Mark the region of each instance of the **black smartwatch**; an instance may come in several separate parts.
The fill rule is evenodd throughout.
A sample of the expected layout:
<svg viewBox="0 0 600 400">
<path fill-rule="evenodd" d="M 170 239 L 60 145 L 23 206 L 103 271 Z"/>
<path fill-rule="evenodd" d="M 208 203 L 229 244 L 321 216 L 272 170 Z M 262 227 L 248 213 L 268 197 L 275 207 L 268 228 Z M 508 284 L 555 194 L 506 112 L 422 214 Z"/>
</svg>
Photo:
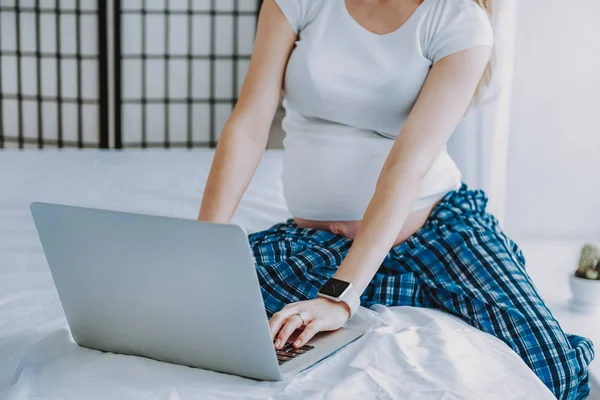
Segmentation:
<svg viewBox="0 0 600 400">
<path fill-rule="evenodd" d="M 319 291 L 317 295 L 319 297 L 325 298 L 337 302 L 343 302 L 347 304 L 350 310 L 350 317 L 352 317 L 360 306 L 360 297 L 353 287 L 351 283 L 346 281 L 335 278 L 330 278 Z"/>
</svg>

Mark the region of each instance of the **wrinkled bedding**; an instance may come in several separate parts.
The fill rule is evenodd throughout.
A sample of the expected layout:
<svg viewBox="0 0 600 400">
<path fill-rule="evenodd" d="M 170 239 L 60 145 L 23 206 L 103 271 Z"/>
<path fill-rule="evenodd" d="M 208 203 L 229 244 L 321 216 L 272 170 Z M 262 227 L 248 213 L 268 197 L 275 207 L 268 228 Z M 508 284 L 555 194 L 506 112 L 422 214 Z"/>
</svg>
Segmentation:
<svg viewBox="0 0 600 400">
<path fill-rule="evenodd" d="M 352 398 L 369 399 L 552 399 L 552 395 L 512 350 L 498 340 L 442 312 L 408 307 L 361 309 L 348 325 L 371 328 L 365 336 L 291 380 L 280 382 L 262 382 L 130 356 L 117 355 L 81 348 L 73 342 L 28 209 L 31 201 L 45 201 L 192 219 L 196 216 L 213 153 L 206 151 L 101 152 L 93 151 L 0 152 L 0 398 L 15 399 L 261 399 L 265 398 L 306 399 Z M 281 152 L 268 150 L 232 221 L 252 232 L 289 218 L 281 192 Z"/>
</svg>

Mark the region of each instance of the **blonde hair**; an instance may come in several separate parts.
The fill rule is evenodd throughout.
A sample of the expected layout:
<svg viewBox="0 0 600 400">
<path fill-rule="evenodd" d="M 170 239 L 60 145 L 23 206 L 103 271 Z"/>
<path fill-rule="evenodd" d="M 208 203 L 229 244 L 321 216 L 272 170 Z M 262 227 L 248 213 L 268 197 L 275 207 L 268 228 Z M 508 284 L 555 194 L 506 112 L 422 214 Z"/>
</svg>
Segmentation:
<svg viewBox="0 0 600 400">
<path fill-rule="evenodd" d="M 482 77 L 477 88 L 473 99 L 474 103 L 478 103 L 482 98 L 482 93 L 484 89 L 488 87 L 491 81 L 492 75 L 492 59 L 488 64 L 485 69 Z M 491 21 L 492 19 L 492 9 L 493 11 L 492 2 L 494 0 L 474 0 L 476 4 L 477 4 L 485 10 Z"/>
</svg>

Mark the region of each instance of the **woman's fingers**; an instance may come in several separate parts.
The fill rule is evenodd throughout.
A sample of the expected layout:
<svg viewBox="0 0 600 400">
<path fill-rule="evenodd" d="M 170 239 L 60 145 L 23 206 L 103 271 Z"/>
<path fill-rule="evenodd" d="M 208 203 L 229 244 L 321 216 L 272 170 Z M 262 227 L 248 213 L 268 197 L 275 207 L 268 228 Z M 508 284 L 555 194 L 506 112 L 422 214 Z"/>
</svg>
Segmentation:
<svg viewBox="0 0 600 400">
<path fill-rule="evenodd" d="M 275 342 L 275 348 L 280 349 L 284 346 L 288 339 L 295 330 L 303 324 L 302 320 L 299 315 L 295 314 L 287 318 L 286 322 L 279 332 L 277 336 L 277 340 Z"/>
<path fill-rule="evenodd" d="M 300 347 L 307 343 L 314 335 L 323 330 L 334 330 L 340 328 L 348 320 L 348 314 L 347 305 L 320 298 L 317 299 L 293 303 L 286 306 L 280 311 L 274 314 L 269 321 L 272 337 L 275 341 L 275 348 L 281 349 L 294 331 L 306 324 L 306 326 L 294 344 L 295 347 Z"/>
<path fill-rule="evenodd" d="M 274 314 L 273 315 L 269 321 L 269 325 L 271 333 L 272 339 L 274 339 L 281 328 L 286 319 L 282 316 L 279 312 Z"/>
<path fill-rule="evenodd" d="M 269 321 L 269 324 L 271 332 L 272 339 L 274 339 L 288 318 L 292 314 L 284 308 L 278 312 L 273 315 Z"/>
<path fill-rule="evenodd" d="M 306 326 L 303 332 L 297 339 L 294 343 L 294 347 L 298 348 L 304 345 L 318 333 L 321 329 L 321 325 L 319 319 L 315 319 L 315 320 Z"/>
</svg>

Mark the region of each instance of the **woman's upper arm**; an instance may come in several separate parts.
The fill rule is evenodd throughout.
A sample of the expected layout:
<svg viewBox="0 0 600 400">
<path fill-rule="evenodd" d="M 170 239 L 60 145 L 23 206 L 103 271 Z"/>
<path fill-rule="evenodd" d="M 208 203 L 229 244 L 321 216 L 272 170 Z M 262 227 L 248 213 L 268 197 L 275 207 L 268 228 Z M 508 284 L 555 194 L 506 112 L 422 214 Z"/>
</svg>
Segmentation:
<svg viewBox="0 0 600 400">
<path fill-rule="evenodd" d="M 297 36 L 281 10 L 274 0 L 264 0 L 259 16 L 255 43 L 248 70 L 242 86 L 239 98 L 230 121 L 246 129 L 252 127 L 254 131 L 249 133 L 259 133 L 268 134 L 262 129 L 255 129 L 264 124 L 270 126 L 280 98 L 286 65 L 296 40 Z"/>
<path fill-rule="evenodd" d="M 391 151 L 392 163 L 398 162 L 407 163 L 407 167 L 423 176 L 429 169 L 447 141 L 464 116 L 472 100 L 473 96 L 491 55 L 491 48 L 487 46 L 477 46 L 446 56 L 432 66 L 416 102 L 398 136 Z"/>
</svg>

